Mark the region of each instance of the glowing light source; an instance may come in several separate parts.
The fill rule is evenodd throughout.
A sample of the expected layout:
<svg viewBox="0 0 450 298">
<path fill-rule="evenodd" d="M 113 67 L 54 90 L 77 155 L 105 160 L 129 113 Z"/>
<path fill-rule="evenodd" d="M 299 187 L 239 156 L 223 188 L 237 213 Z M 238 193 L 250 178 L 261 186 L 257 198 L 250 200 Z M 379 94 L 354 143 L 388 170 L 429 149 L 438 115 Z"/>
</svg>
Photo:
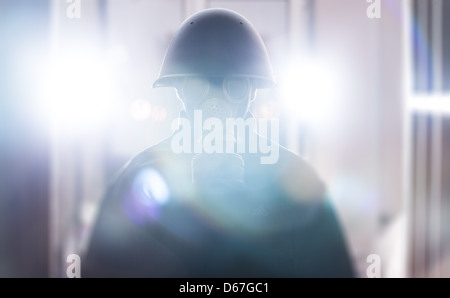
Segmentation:
<svg viewBox="0 0 450 298">
<path fill-rule="evenodd" d="M 258 118 L 264 118 L 268 119 L 278 117 L 279 115 L 279 107 L 277 102 L 273 100 L 268 100 L 270 101 L 265 102 L 253 111 L 254 115 Z"/>
<path fill-rule="evenodd" d="M 421 95 L 415 94 L 409 96 L 408 103 L 408 108 L 412 110 L 427 112 L 435 113 L 450 114 L 450 95 L 446 94 L 439 94 Z"/>
<path fill-rule="evenodd" d="M 160 204 L 164 204 L 168 201 L 169 195 L 169 190 L 167 186 L 165 181 L 157 171 L 153 169 L 144 169 L 138 176 L 136 181 L 140 187 L 144 195 L 145 196 L 139 196 L 140 201 L 145 205 L 150 206 L 156 203 Z"/>
<path fill-rule="evenodd" d="M 333 73 L 333 68 L 329 65 L 324 65 L 312 60 L 303 60 L 293 64 L 291 68 L 287 70 L 280 83 L 282 95 L 286 109 L 291 115 L 300 120 L 309 123 L 316 123 L 322 121 L 331 115 L 336 106 L 336 101 L 340 91 L 336 76 Z"/>
<path fill-rule="evenodd" d="M 117 66 L 124 65 L 129 62 L 130 58 L 129 52 L 125 46 L 121 44 L 116 44 L 109 49 L 107 54 L 108 56 L 108 60 L 110 61 Z"/>
<path fill-rule="evenodd" d="M 160 216 L 162 207 L 169 199 L 170 193 L 167 185 L 164 179 L 159 172 L 151 168 L 146 168 L 139 172 L 134 179 L 132 191 L 127 195 L 124 204 L 124 210 L 125 212 L 131 220 L 139 224 L 144 224 L 149 221 L 158 220 Z"/>
<path fill-rule="evenodd" d="M 113 102 L 114 93 L 112 79 L 106 65 L 102 60 L 100 56 L 91 51 L 76 50 L 78 51 L 67 52 L 63 55 L 52 57 L 46 72 L 43 78 L 43 95 L 45 103 L 45 113 L 51 122 L 60 129 L 75 131 L 95 130 L 105 124 Z"/>
<path fill-rule="evenodd" d="M 153 108 L 151 114 L 152 120 L 156 122 L 160 122 L 164 121 L 167 117 L 168 114 L 166 108 L 159 106 L 153 106 Z"/>
<path fill-rule="evenodd" d="M 136 99 L 138 100 L 133 101 L 130 107 L 130 113 L 132 117 L 136 120 L 145 120 L 149 118 L 151 114 L 151 106 L 147 101 L 140 99 Z"/>
</svg>

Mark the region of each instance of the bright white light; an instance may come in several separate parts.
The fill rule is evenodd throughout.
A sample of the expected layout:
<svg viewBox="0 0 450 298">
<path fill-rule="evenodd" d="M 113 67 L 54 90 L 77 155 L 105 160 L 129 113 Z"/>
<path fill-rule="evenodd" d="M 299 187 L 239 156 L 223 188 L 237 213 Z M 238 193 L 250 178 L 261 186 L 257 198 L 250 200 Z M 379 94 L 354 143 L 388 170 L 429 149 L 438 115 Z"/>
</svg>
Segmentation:
<svg viewBox="0 0 450 298">
<path fill-rule="evenodd" d="M 319 123 L 327 119 L 337 107 L 338 95 L 340 91 L 339 84 L 337 80 L 337 76 L 333 73 L 333 67 L 329 65 L 317 63 L 316 61 L 304 60 L 293 64 L 283 77 L 280 85 L 284 101 L 287 111 L 291 113 L 291 117 L 307 123 Z"/>
<path fill-rule="evenodd" d="M 107 54 L 108 56 L 108 60 L 116 66 L 119 66 L 124 65 L 129 62 L 130 58 L 129 52 L 125 46 L 121 44 L 116 44 L 109 49 Z"/>
<path fill-rule="evenodd" d="M 44 88 L 45 112 L 52 124 L 65 131 L 79 131 L 94 130 L 102 127 L 106 122 L 113 100 L 114 94 L 112 81 L 106 63 L 103 63 L 102 58 L 92 52 L 79 50 L 52 58 L 50 62 L 44 78 Z"/>
<path fill-rule="evenodd" d="M 432 95 L 413 95 L 409 97 L 408 103 L 408 107 L 413 110 L 426 112 L 448 114 L 450 113 L 450 95 L 446 94 L 434 94 Z"/>
<path fill-rule="evenodd" d="M 152 108 L 151 114 L 152 120 L 156 122 L 160 122 L 164 121 L 167 117 L 167 111 L 165 107 L 154 105 Z"/>
</svg>

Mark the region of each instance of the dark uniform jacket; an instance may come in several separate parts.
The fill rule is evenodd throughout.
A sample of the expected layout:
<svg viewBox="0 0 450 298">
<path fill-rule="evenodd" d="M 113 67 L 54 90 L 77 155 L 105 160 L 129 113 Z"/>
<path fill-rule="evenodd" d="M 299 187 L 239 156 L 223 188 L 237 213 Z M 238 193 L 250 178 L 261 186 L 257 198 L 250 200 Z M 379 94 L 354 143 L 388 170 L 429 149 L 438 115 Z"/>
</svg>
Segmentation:
<svg viewBox="0 0 450 298">
<path fill-rule="evenodd" d="M 278 163 L 272 164 L 260 164 L 260 153 L 242 154 L 245 169 L 242 184 L 231 181 L 208 180 L 208 174 L 196 183 L 192 182 L 192 159 L 195 154 L 173 153 L 169 138 L 135 156 L 122 170 L 108 190 L 100 208 L 86 255 L 82 257 L 82 277 L 353 277 L 352 260 L 336 213 L 327 197 L 325 186 L 310 165 L 300 157 L 280 146 Z M 215 164 L 213 173 L 226 172 L 227 164 Z"/>
</svg>

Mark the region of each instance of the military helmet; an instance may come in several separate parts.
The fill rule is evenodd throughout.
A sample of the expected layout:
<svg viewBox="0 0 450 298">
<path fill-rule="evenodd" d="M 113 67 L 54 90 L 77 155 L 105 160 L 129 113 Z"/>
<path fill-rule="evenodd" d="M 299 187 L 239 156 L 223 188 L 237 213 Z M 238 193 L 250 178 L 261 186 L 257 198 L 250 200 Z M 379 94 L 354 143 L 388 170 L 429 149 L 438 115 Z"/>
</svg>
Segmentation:
<svg viewBox="0 0 450 298">
<path fill-rule="evenodd" d="M 169 86 L 174 87 L 177 78 L 192 76 L 221 77 L 240 76 L 252 79 L 255 88 L 270 88 L 275 86 L 275 80 L 269 58 L 264 44 L 260 36 L 252 24 L 241 15 L 229 9 L 217 8 L 211 8 L 195 13 L 184 21 L 173 38 L 166 52 L 158 78 L 154 83 L 152 87 L 162 87 Z"/>
</svg>

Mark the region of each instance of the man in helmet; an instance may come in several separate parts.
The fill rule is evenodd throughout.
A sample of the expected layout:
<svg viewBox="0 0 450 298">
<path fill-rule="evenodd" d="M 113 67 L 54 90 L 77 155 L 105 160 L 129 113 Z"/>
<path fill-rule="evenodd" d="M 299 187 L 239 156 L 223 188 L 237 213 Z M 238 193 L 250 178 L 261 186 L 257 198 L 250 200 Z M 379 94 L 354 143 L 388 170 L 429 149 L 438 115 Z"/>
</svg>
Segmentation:
<svg viewBox="0 0 450 298">
<path fill-rule="evenodd" d="M 253 119 L 248 109 L 258 89 L 275 87 L 275 81 L 264 45 L 260 37 L 247 19 L 233 11 L 224 9 L 207 9 L 193 15 L 184 22 L 170 44 L 154 87 L 174 87 L 184 107 L 177 131 L 169 138 L 135 156 L 121 171 L 109 189 L 100 209 L 93 231 L 88 251 L 83 260 L 83 277 L 116 277 L 354 277 L 350 255 L 335 212 L 327 199 L 325 186 L 311 167 L 304 160 L 282 147 L 259 136 L 252 138 L 253 129 L 247 130 L 247 134 L 234 134 L 236 127 Z M 267 142 L 277 150 L 276 160 L 262 162 L 267 151 L 251 151 L 254 139 L 260 144 Z M 222 129 L 211 138 L 211 130 Z"/>
</svg>

